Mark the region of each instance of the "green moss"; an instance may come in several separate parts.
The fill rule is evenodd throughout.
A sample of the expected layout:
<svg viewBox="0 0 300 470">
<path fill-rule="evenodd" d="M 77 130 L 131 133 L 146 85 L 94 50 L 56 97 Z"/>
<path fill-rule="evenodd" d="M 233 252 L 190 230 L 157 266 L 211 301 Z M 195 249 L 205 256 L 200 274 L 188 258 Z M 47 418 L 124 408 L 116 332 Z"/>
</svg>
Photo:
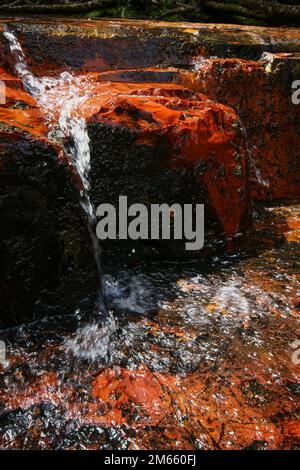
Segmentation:
<svg viewBox="0 0 300 470">
<path fill-rule="evenodd" d="M 86 18 L 96 18 L 105 16 L 104 13 L 106 11 L 102 10 L 94 10 L 90 12 L 84 15 L 82 15 Z"/>
</svg>

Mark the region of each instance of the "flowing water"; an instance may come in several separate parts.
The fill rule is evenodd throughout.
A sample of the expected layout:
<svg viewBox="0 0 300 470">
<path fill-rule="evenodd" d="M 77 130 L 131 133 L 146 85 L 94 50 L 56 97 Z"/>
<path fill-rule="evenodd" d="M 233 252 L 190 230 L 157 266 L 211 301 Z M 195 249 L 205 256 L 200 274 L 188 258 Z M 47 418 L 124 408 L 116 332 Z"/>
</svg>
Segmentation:
<svg viewBox="0 0 300 470">
<path fill-rule="evenodd" d="M 82 188 L 80 191 L 81 198 L 80 202 L 86 214 L 90 233 L 92 238 L 96 263 L 101 275 L 101 265 L 99 245 L 93 229 L 96 219 L 95 211 L 89 196 L 90 185 L 89 181 L 90 161 L 90 153 L 89 138 L 86 123 L 83 117 L 76 116 L 76 111 L 82 104 L 86 102 L 91 95 L 91 85 L 88 79 L 74 76 L 68 72 L 61 73 L 58 78 L 48 77 L 39 78 L 30 71 L 20 44 L 14 33 L 9 30 L 7 26 L 4 26 L 4 35 L 9 44 L 11 52 L 15 61 L 15 70 L 22 81 L 24 88 L 29 94 L 35 98 L 40 108 L 45 115 L 49 125 L 49 139 L 60 142 L 69 138 L 72 141 L 70 146 L 65 145 L 65 151 L 81 180 L 82 184 Z M 84 88 L 84 95 L 82 91 Z"/>
<path fill-rule="evenodd" d="M 104 321 L 90 320 L 90 311 L 83 307 L 67 316 L 51 315 L 50 308 L 45 318 L 32 323 L 1 331 L 1 339 L 7 344 L 7 365 L 1 374 L 0 409 L 0 448 L 51 449 L 186 449 L 300 448 L 300 388 L 298 354 L 296 348 L 300 338 L 299 312 L 300 308 L 299 246 L 300 206 L 289 206 L 257 211 L 256 228 L 246 244 L 248 248 L 236 254 L 189 262 L 140 264 L 133 269 L 125 269 L 103 275 L 103 292 L 119 321 L 109 312 Z M 15 36 L 7 28 L 4 33 L 16 61 L 16 70 L 28 92 L 34 96 L 49 121 L 50 138 L 59 141 L 71 140 L 73 144 L 65 149 L 83 184 L 81 202 L 93 231 L 94 210 L 89 198 L 89 177 L 90 159 L 89 140 L 85 120 L 76 116 L 76 110 L 89 96 L 92 85 L 88 79 L 64 72 L 58 77 L 37 78 L 28 69 L 23 52 Z"/>
<path fill-rule="evenodd" d="M 15 62 L 15 69 L 17 74 L 22 81 L 25 90 L 36 100 L 48 123 L 49 129 L 48 138 L 56 142 L 68 142 L 64 146 L 64 150 L 70 162 L 75 169 L 82 183 L 80 191 L 80 203 L 86 216 L 88 230 L 90 235 L 99 275 L 99 298 L 98 302 L 99 316 L 106 314 L 106 318 L 102 318 L 102 336 L 106 337 L 101 350 L 101 356 L 106 357 L 106 351 L 103 351 L 104 345 L 108 345 L 110 331 L 114 328 L 114 320 L 111 312 L 107 312 L 103 291 L 103 283 L 100 246 L 95 232 L 96 218 L 95 210 L 89 196 L 90 186 L 89 178 L 90 166 L 90 143 L 85 119 L 77 115 L 76 111 L 90 98 L 92 91 L 92 83 L 85 77 L 76 77 L 68 72 L 61 73 L 58 78 L 48 77 L 38 77 L 29 70 L 26 59 L 21 46 L 15 34 L 5 25 L 3 33 L 8 43 Z M 79 350 L 76 348 L 75 353 Z"/>
<path fill-rule="evenodd" d="M 298 448 L 300 408 L 299 354 L 295 348 L 300 342 L 299 310 L 300 306 L 299 245 L 296 241 L 297 229 L 289 231 L 285 241 L 280 239 L 270 247 L 279 218 L 295 226 L 300 219 L 300 207 L 269 208 L 264 217 L 260 212 L 252 244 L 255 250 L 224 257 L 215 256 L 208 261 L 184 263 L 161 263 L 141 265 L 133 270 L 123 270 L 113 276 L 105 275 L 110 303 L 117 313 L 126 299 L 127 314 L 119 315 L 117 324 L 108 333 L 96 323 L 88 324 L 89 312 L 82 308 L 69 316 L 51 316 L 51 312 L 42 320 L 1 332 L 1 338 L 7 344 L 8 364 L 1 378 L 2 382 L 0 402 L 5 411 L 0 426 L 0 444 L 2 448 L 77 449 L 168 449 Z"/>
</svg>

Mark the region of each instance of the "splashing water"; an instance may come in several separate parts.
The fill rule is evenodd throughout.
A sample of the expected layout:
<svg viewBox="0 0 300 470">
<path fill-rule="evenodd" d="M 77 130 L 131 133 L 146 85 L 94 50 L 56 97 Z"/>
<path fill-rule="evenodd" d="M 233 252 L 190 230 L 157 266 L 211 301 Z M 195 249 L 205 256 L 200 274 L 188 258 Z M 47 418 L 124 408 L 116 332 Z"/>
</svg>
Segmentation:
<svg viewBox="0 0 300 470">
<path fill-rule="evenodd" d="M 38 77 L 29 70 L 25 55 L 17 38 L 5 25 L 3 32 L 15 61 L 15 69 L 26 91 L 35 98 L 48 123 L 49 129 L 48 137 L 51 141 L 60 142 L 69 139 L 73 143 L 69 146 L 64 146 L 64 150 L 69 160 L 75 169 L 82 182 L 82 188 L 80 192 L 80 203 L 86 215 L 88 228 L 92 243 L 94 255 L 98 270 L 100 282 L 99 309 L 98 314 L 106 313 L 106 318 L 102 318 L 100 325 L 88 325 L 78 331 L 78 337 L 74 339 L 72 344 L 67 345 L 68 351 L 73 350 L 74 355 L 78 357 L 85 355 L 92 358 L 98 355 L 105 359 L 109 345 L 110 334 L 116 327 L 115 322 L 111 317 L 112 313 L 107 313 L 103 297 L 101 259 L 101 254 L 98 240 L 94 231 L 96 220 L 95 210 L 89 196 L 90 185 L 89 176 L 91 162 L 90 153 L 90 142 L 85 119 L 79 116 L 77 111 L 92 96 L 93 86 L 88 77 L 75 76 L 66 71 L 61 73 L 57 78 L 51 77 Z"/>
<path fill-rule="evenodd" d="M 109 363 L 109 351 L 112 337 L 117 328 L 115 319 L 111 312 L 109 311 L 105 322 L 100 325 L 95 322 L 86 325 L 78 329 L 73 337 L 66 340 L 64 344 L 66 352 L 69 353 L 79 359 L 82 359 L 94 363 L 99 360 L 105 363 Z"/>
<path fill-rule="evenodd" d="M 219 288 L 212 302 L 216 304 L 218 311 L 229 310 L 235 316 L 239 316 L 243 317 L 248 320 L 250 312 L 250 306 L 249 302 L 246 297 L 242 294 L 241 290 L 241 286 L 238 282 L 230 280 L 229 282 Z"/>
<path fill-rule="evenodd" d="M 90 156 L 89 137 L 87 131 L 86 123 L 83 118 L 76 116 L 76 111 L 90 97 L 89 88 L 89 80 L 86 78 L 76 77 L 67 72 L 61 73 L 58 78 L 48 77 L 37 77 L 29 70 L 26 59 L 19 42 L 15 35 L 5 25 L 3 33 L 9 44 L 11 52 L 15 60 L 15 69 L 26 91 L 35 98 L 40 108 L 45 115 L 49 123 L 50 130 L 48 137 L 52 140 L 59 140 L 63 138 L 72 138 L 73 144 L 70 149 L 65 149 L 66 153 L 75 167 L 78 174 L 82 182 L 84 188 L 81 192 L 82 199 L 82 204 L 89 218 L 93 219 L 95 215 L 88 193 L 90 186 L 89 180 L 90 162 Z"/>
<path fill-rule="evenodd" d="M 200 71 L 213 59 L 217 59 L 218 57 L 213 55 L 208 57 L 202 57 L 204 56 L 197 57 L 192 60 L 192 70 L 196 73 Z"/>
</svg>

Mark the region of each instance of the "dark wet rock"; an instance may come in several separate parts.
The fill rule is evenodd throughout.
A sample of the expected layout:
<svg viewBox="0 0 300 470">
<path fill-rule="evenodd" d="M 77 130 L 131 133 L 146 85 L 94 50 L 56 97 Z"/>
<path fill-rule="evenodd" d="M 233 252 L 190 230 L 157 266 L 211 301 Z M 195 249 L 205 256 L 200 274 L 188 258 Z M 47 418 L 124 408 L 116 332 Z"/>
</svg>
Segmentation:
<svg viewBox="0 0 300 470">
<path fill-rule="evenodd" d="M 244 449 L 247 450 L 268 450 L 269 448 L 268 442 L 264 441 L 256 440 L 248 447 Z"/>
<path fill-rule="evenodd" d="M 4 449 L 126 449 L 132 447 L 169 450 L 214 449 L 298 449 L 300 440 L 299 399 L 296 390 L 299 366 L 292 362 L 293 342 L 300 335 L 297 309 L 299 285 L 297 278 L 299 251 L 294 251 L 299 239 L 299 206 L 270 208 L 275 217 L 265 219 L 265 230 L 272 232 L 290 230 L 282 247 L 270 248 L 257 257 L 235 258 L 235 262 L 223 264 L 224 259 L 210 260 L 210 271 L 197 263 L 160 264 L 145 277 L 146 291 L 160 291 L 161 301 L 156 317 L 124 318 L 109 341 L 110 359 L 104 368 L 101 361 L 91 362 L 76 356 L 76 350 L 66 352 L 66 339 L 73 339 L 76 328 L 69 317 L 51 318 L 1 333 L 1 339 L 7 342 L 9 366 L 0 373 L 0 446 Z M 210 335 L 207 341 L 200 339 L 207 331 Z M 98 352 L 93 344 L 87 353 Z M 257 314 L 259 321 L 252 319 L 253 313 Z M 93 326 L 89 324 L 88 333 L 92 333 Z M 79 333 L 83 323 L 78 320 Z M 177 290 L 170 296 L 171 289 Z"/>
<path fill-rule="evenodd" d="M 6 19 L 7 23 L 17 31 L 31 66 L 35 72 L 44 74 L 57 70 L 74 69 L 86 71 L 99 71 L 115 69 L 140 68 L 161 65 L 165 66 L 188 67 L 192 65 L 193 59 L 200 56 L 237 57 L 254 60 L 258 59 L 264 51 L 275 52 L 300 52 L 300 39 L 298 30 L 290 28 L 265 28 L 234 25 L 219 25 L 179 23 L 156 23 L 137 21 L 83 20 L 79 22 L 75 20 L 56 21 L 51 19 L 34 21 L 24 19 L 20 20 Z"/>
<path fill-rule="evenodd" d="M 0 154 L 1 169 L 0 173 L 1 189 L 0 196 L 1 212 L 4 222 L 1 226 L 1 309 L 0 320 L 2 325 L 12 324 L 32 318 L 35 304 L 39 301 L 53 304 L 64 309 L 73 309 L 76 303 L 97 286 L 95 261 L 91 252 L 89 236 L 78 200 L 78 191 L 72 180 L 71 174 L 65 163 L 59 160 L 57 150 L 45 140 L 39 140 L 16 131 L 12 133 L 1 133 Z"/>
<path fill-rule="evenodd" d="M 243 382 L 241 389 L 244 396 L 249 402 L 251 404 L 254 406 L 261 406 L 264 402 L 268 402 L 270 399 L 270 394 L 268 390 L 261 384 L 255 379 L 252 380 Z"/>
<path fill-rule="evenodd" d="M 287 381 L 286 386 L 294 395 L 299 396 L 300 396 L 300 382 L 292 381 Z"/>
</svg>

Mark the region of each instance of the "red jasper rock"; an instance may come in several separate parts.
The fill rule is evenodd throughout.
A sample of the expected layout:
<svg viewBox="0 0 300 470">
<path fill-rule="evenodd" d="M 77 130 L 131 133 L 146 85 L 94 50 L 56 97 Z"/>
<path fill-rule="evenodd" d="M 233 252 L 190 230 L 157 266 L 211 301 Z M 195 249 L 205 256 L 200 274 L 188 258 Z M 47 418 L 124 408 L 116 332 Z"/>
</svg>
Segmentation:
<svg viewBox="0 0 300 470">
<path fill-rule="evenodd" d="M 221 230 L 229 238 L 234 236 L 246 227 L 250 217 L 250 201 L 248 191 L 247 158 L 247 143 L 237 115 L 232 109 L 211 101 L 205 96 L 175 84 L 148 83 L 140 84 L 113 82 L 115 83 L 95 83 L 93 95 L 77 112 L 87 120 L 90 129 L 92 156 L 92 170 L 91 174 L 94 197 L 97 203 L 107 199 L 98 192 L 106 178 L 112 178 L 118 192 L 124 186 L 124 195 L 133 192 L 136 199 L 150 203 L 165 202 L 192 202 L 205 203 L 213 221 L 218 223 Z M 183 194 L 187 191 L 182 186 L 172 189 L 174 174 L 181 174 L 184 183 L 184 175 L 189 175 L 194 189 L 194 194 Z M 113 195 L 110 189 L 109 202 L 121 193 Z M 164 171 L 169 184 L 163 183 Z M 136 175 L 133 181 L 129 179 L 132 174 Z"/>
<path fill-rule="evenodd" d="M 236 25 L 176 23 L 122 20 L 71 20 L 58 21 L 50 18 L 46 20 L 16 19 L 9 18 L 3 21 L 16 31 L 33 72 L 42 75 L 49 74 L 70 69 L 78 71 L 104 71 L 120 69 L 154 67 L 158 66 L 184 68 L 190 67 L 196 57 L 236 57 L 257 60 L 264 51 L 275 52 L 300 52 L 300 34 L 296 28 L 270 28 Z M 0 36 L 0 50 L 7 51 L 5 43 L 1 46 L 2 40 Z"/>
<path fill-rule="evenodd" d="M 117 206 L 119 195 L 127 195 L 129 204 L 141 202 L 148 206 L 153 203 L 204 203 L 206 207 L 206 241 L 216 238 L 227 241 L 246 231 L 251 222 L 252 200 L 299 199 L 299 108 L 291 103 L 291 81 L 298 78 L 300 39 L 298 32 L 293 30 L 203 25 L 175 25 L 127 22 L 84 21 L 80 22 L 66 21 L 62 28 L 54 21 L 34 23 L 27 21 L 9 21 L 9 28 L 15 32 L 24 51 L 29 68 L 40 77 L 49 74 L 56 79 L 61 71 L 67 70 L 80 79 L 77 85 L 79 94 L 86 97 L 73 112 L 87 121 L 91 153 L 91 198 L 95 206 L 104 202 L 110 202 Z M 72 191 L 83 187 L 59 144 L 50 143 L 46 138 L 50 124 L 56 124 L 59 117 L 59 105 L 49 118 L 25 90 L 14 72 L 14 61 L 4 37 L 0 33 L 0 79 L 6 84 L 6 103 L 0 107 L 0 130 L 3 136 L 1 166 L 4 180 L 7 170 L 21 172 L 22 165 L 33 165 L 30 171 L 51 161 L 51 172 L 60 171 L 59 182 L 67 177 L 67 187 L 74 186 L 69 196 L 60 188 L 50 196 L 58 199 L 61 191 L 66 204 L 69 197 L 74 202 Z M 23 158 L 31 151 L 36 155 L 45 152 L 47 159 Z M 65 85 L 59 81 L 57 93 L 63 95 Z M 169 244 L 171 256 L 179 255 L 179 251 Z M 45 176 L 41 170 L 41 186 Z M 4 194 L 11 189 L 4 185 Z M 272 51 L 261 56 L 264 51 Z"/>
<path fill-rule="evenodd" d="M 300 106 L 292 104 L 292 82 L 298 78 L 300 59 L 299 54 L 265 54 L 260 62 L 254 62 L 237 59 L 206 59 L 199 63 L 195 88 L 215 100 L 231 107 L 237 112 L 245 129 L 246 136 L 249 146 L 249 154 L 251 174 L 251 192 L 254 199 L 263 201 L 275 199 L 296 199 L 300 196 L 298 177 L 300 170 L 300 156 L 299 152 L 300 144 Z"/>
<path fill-rule="evenodd" d="M 138 425 L 147 425 L 155 426 L 167 415 L 171 402 L 170 397 L 165 393 L 162 385 L 159 380 L 161 374 L 153 374 L 143 365 L 136 370 L 120 369 L 113 370 L 107 369 L 97 376 L 93 384 L 92 396 L 96 397 L 108 407 L 108 411 L 103 418 L 103 423 L 109 425 L 112 421 L 119 425 L 128 423 L 127 415 L 130 413 Z"/>
</svg>

